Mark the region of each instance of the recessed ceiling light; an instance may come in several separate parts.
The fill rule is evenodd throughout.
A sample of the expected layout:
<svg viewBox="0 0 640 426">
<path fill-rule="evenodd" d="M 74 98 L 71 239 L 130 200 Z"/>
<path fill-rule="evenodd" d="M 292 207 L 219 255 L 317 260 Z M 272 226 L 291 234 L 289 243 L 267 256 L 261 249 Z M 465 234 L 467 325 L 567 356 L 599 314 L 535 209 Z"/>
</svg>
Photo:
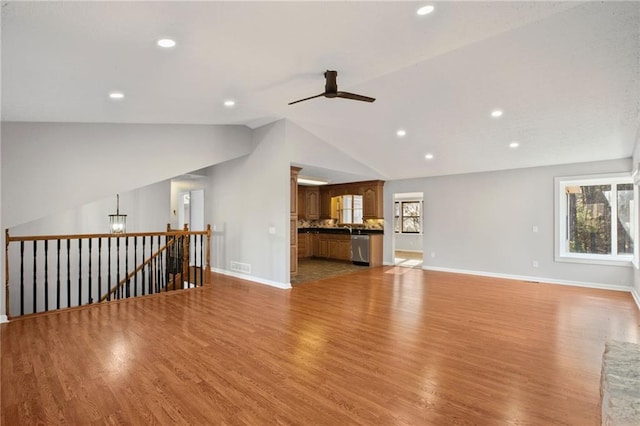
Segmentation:
<svg viewBox="0 0 640 426">
<path fill-rule="evenodd" d="M 235 106 L 235 101 L 230 99 L 224 101 L 224 106 L 230 108 L 234 106 Z"/>
<path fill-rule="evenodd" d="M 116 100 L 120 100 L 124 98 L 124 94 L 121 92 L 110 92 L 109 95 L 110 98 Z"/>
<path fill-rule="evenodd" d="M 519 147 L 519 142 L 515 141 L 514 141 L 509 144 L 510 149 L 511 148 L 515 148 Z"/>
<path fill-rule="evenodd" d="M 491 111 L 491 116 L 495 118 L 501 117 L 503 115 L 503 111 L 498 109 Z"/>
<path fill-rule="evenodd" d="M 156 42 L 159 47 L 168 48 L 174 47 L 176 44 L 176 42 L 174 40 L 166 38 L 162 38 L 164 39 L 160 39 Z"/>
<path fill-rule="evenodd" d="M 420 7 L 417 11 L 416 13 L 421 16 L 427 15 L 433 12 L 435 8 L 433 5 L 425 5 L 427 6 Z"/>
<path fill-rule="evenodd" d="M 429 153 L 425 155 L 425 158 L 429 160 L 433 159 L 434 157 L 434 155 L 430 153 Z"/>
<path fill-rule="evenodd" d="M 399 129 L 396 133 L 398 137 L 402 137 L 406 136 L 406 131 L 402 129 Z"/>
</svg>

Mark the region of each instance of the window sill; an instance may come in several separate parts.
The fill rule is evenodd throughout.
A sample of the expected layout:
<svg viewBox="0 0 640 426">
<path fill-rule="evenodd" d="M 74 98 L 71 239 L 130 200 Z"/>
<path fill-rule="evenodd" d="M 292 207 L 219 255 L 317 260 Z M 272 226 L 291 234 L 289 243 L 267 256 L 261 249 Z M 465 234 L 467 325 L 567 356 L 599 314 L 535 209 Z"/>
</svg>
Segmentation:
<svg viewBox="0 0 640 426">
<path fill-rule="evenodd" d="M 595 256 L 565 255 L 563 255 L 554 257 L 556 262 L 571 263 L 576 263 L 598 265 L 610 266 L 627 267 L 632 267 L 634 262 L 632 256 L 621 258 L 607 258 L 604 256 L 601 257 Z"/>
</svg>

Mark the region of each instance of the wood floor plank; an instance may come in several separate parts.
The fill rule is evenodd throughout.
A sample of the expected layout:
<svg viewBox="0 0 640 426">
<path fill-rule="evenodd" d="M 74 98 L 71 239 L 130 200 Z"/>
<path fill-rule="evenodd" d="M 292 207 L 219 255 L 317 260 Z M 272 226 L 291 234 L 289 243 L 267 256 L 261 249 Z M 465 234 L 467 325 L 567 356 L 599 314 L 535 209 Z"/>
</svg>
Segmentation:
<svg viewBox="0 0 640 426">
<path fill-rule="evenodd" d="M 47 315 L 35 316 L 1 325 L 1 421 L 3 425 L 44 424 L 160 424 L 407 425 L 427 424 L 468 425 L 599 425 L 599 380 L 601 356 L 607 339 L 640 342 L 640 315 L 629 293 L 459 275 L 395 267 L 380 267 L 307 283 L 290 290 L 281 290 L 215 274 L 211 286 Z"/>
</svg>

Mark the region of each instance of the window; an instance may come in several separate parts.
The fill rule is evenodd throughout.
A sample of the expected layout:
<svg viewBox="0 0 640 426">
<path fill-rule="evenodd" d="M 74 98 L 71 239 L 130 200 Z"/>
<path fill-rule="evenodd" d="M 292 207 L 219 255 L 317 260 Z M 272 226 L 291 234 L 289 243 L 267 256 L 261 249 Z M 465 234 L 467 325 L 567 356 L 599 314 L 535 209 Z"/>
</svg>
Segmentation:
<svg viewBox="0 0 640 426">
<path fill-rule="evenodd" d="M 422 201 L 394 201 L 394 233 L 421 233 L 421 219 Z"/>
<path fill-rule="evenodd" d="M 636 237 L 636 217 L 634 184 L 628 175 L 613 175 L 608 177 L 556 178 L 558 215 L 556 260 L 610 264 L 632 261 L 634 256 L 634 241 Z"/>
<path fill-rule="evenodd" d="M 339 223 L 344 224 L 363 224 L 363 197 L 360 195 L 344 195 L 342 196 L 332 197 L 332 210 L 336 209 L 336 214 L 331 216 L 338 218 Z"/>
</svg>

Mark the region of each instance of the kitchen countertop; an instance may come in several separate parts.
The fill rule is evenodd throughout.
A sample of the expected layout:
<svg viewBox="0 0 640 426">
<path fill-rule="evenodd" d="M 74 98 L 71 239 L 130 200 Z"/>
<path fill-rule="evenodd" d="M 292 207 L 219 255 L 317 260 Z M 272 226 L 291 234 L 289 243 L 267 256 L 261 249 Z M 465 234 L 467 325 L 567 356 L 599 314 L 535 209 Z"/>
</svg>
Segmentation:
<svg viewBox="0 0 640 426">
<path fill-rule="evenodd" d="M 298 228 L 298 233 L 313 233 L 336 234 L 341 234 L 364 235 L 381 235 L 385 232 L 382 230 L 367 229 L 353 228 L 352 232 L 349 231 L 349 229 L 343 227 L 329 228 L 312 227 L 310 228 Z"/>
</svg>

